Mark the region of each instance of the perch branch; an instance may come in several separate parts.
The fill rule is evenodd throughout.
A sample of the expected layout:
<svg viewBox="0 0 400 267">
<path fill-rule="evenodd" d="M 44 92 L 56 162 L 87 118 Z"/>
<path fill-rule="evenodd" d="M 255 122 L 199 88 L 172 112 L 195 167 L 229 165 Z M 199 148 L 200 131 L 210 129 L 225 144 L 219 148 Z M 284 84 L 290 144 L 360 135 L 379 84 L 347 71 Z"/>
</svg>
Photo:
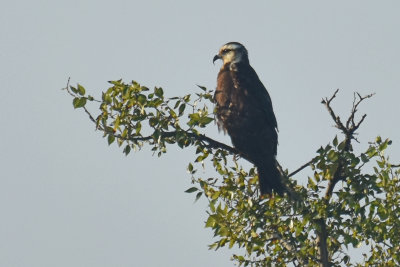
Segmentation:
<svg viewBox="0 0 400 267">
<path fill-rule="evenodd" d="M 203 134 L 198 134 L 194 132 L 185 131 L 186 136 L 190 138 L 195 141 L 199 141 L 205 143 L 205 147 L 212 149 L 222 149 L 234 155 L 238 155 L 244 159 L 254 164 L 253 160 L 245 154 L 239 151 L 235 148 L 210 138 Z M 114 133 L 116 132 L 109 131 L 100 125 L 94 117 L 89 111 L 86 106 L 82 107 L 89 118 L 96 126 L 96 130 L 97 129 L 106 133 L 114 136 L 114 137 L 122 140 L 135 142 L 140 141 L 149 141 L 155 138 L 152 135 L 148 136 L 139 136 L 123 137 L 119 134 Z M 313 160 L 309 161 L 288 175 L 290 177 L 296 174 L 311 164 Z M 179 132 L 175 131 L 168 132 L 161 132 L 160 136 L 164 138 L 176 136 L 175 135 Z M 70 91 L 70 79 L 69 77 L 65 88 L 61 88 L 67 91 L 67 93 L 73 97 L 78 97 L 77 95 Z M 284 174 L 283 170 L 277 162 L 278 167 L 280 167 L 280 171 L 283 176 Z M 331 99 L 327 100 L 329 104 L 336 95 L 337 91 L 336 91 L 334 96 Z M 90 101 L 103 102 L 98 100 L 91 98 Z M 79 96 L 79 97 L 88 99 L 90 99 L 84 96 Z"/>
</svg>

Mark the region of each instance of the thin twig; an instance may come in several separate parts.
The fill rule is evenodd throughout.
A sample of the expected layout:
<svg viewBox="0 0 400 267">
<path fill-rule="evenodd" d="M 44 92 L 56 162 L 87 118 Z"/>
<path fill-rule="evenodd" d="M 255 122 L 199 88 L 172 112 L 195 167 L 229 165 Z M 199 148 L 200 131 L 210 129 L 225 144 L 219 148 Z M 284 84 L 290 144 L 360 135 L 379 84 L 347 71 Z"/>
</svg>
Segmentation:
<svg viewBox="0 0 400 267">
<path fill-rule="evenodd" d="M 311 160 L 308 162 L 304 164 L 300 167 L 294 171 L 289 174 L 288 173 L 288 177 L 292 177 L 293 176 L 302 170 L 310 165 L 314 160 L 313 158 L 312 160 Z"/>
<path fill-rule="evenodd" d="M 96 124 L 97 124 L 96 120 L 94 118 L 91 114 L 84 105 L 83 109 L 84 107 L 85 114 L 86 112 L 92 122 Z"/>
<path fill-rule="evenodd" d="M 341 121 L 339 116 L 336 116 L 336 115 L 330 105 L 331 101 L 335 98 L 337 93 L 338 93 L 339 89 L 338 88 L 330 99 L 326 98 L 321 101 L 321 103 L 325 105 L 328 110 L 328 111 L 332 118 L 335 122 L 336 123 L 336 127 L 341 130 L 346 134 L 346 128 Z"/>
<path fill-rule="evenodd" d="M 72 97 L 74 97 L 76 96 L 69 91 L 70 77 L 68 77 L 67 83 L 65 88 L 60 89 L 62 90 L 66 90 Z"/>
</svg>

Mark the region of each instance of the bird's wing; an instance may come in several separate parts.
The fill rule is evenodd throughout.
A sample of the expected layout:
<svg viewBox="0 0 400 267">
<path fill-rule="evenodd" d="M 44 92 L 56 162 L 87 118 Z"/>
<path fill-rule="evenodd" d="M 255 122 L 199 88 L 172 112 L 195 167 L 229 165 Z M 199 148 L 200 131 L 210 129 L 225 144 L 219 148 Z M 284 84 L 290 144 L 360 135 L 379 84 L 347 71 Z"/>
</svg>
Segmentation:
<svg viewBox="0 0 400 267">
<path fill-rule="evenodd" d="M 254 103 L 253 108 L 257 109 L 262 112 L 267 119 L 268 120 L 268 124 L 277 129 L 277 122 L 273 110 L 272 102 L 269 94 L 264 86 L 260 80 L 257 74 L 253 68 L 249 64 L 238 63 L 233 67 L 234 73 L 233 78 L 235 87 L 240 88 L 248 91 L 247 97 L 251 103 Z"/>
</svg>

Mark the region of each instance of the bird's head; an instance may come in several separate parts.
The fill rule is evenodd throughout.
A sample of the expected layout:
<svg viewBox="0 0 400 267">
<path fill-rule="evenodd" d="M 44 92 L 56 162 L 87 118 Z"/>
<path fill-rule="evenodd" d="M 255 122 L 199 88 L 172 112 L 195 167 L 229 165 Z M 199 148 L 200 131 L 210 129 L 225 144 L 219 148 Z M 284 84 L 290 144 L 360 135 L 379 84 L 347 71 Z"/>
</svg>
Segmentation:
<svg viewBox="0 0 400 267">
<path fill-rule="evenodd" d="M 214 56 L 213 60 L 213 64 L 217 59 L 222 59 L 223 61 L 223 65 L 224 65 L 232 63 L 244 62 L 248 62 L 248 53 L 246 48 L 241 44 L 237 42 L 229 42 L 221 47 L 218 54 Z"/>
</svg>

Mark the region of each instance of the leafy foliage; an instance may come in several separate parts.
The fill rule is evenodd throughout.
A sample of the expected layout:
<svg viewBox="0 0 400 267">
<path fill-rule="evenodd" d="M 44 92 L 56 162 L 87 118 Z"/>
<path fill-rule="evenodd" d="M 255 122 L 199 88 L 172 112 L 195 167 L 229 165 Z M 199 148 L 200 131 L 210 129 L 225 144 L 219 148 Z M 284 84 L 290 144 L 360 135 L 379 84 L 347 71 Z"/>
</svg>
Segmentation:
<svg viewBox="0 0 400 267">
<path fill-rule="evenodd" d="M 292 265 L 297 266 L 400 266 L 400 197 L 399 166 L 391 164 L 384 152 L 392 141 L 378 137 L 363 153 L 357 154 L 353 151 L 352 141 L 365 115 L 356 123 L 355 116 L 358 105 L 371 95 L 364 97 L 355 95 L 352 112 L 345 124 L 335 114 L 330 105 L 337 92 L 331 98 L 322 100 L 343 137 L 336 137 L 328 144 L 318 149 L 314 158 L 294 172 L 282 171 L 290 191 L 284 196 L 260 196 L 258 190 L 258 177 L 254 168 L 246 169 L 242 167 L 238 156 L 245 157 L 233 148 L 205 136 L 200 131 L 215 119 L 207 105 L 213 102 L 212 92 L 199 85 L 201 91 L 194 95 L 166 98 L 162 88 L 157 87 L 152 90 L 133 81 L 127 84 L 120 80 L 109 82 L 112 86 L 102 94 L 100 101 L 87 94 L 85 88 L 78 83 L 77 87 L 67 86 L 67 90 L 73 98 L 73 108 L 83 108 L 110 144 L 117 142 L 127 156 L 131 150 L 141 149 L 146 143 L 159 156 L 167 152 L 167 144 L 175 144 L 182 148 L 194 145 L 196 152 L 194 160 L 188 164 L 187 169 L 194 185 L 184 192 L 196 194 L 195 199 L 204 197 L 209 201 L 205 226 L 213 231 L 215 240 L 209 247 L 213 249 L 239 247 L 242 255 L 233 255 L 232 259 L 242 266 Z M 355 263 L 348 250 L 361 247 L 370 249 L 361 263 Z M 294 176 L 309 165 L 314 175 L 308 177 L 306 185 L 298 184 Z M 211 164 L 215 172 L 215 177 L 202 177 L 197 174 L 197 170 L 205 167 Z M 100 113 L 95 118 L 86 107 L 89 102 L 99 102 Z M 236 155 L 232 160 L 230 154 Z"/>
</svg>

